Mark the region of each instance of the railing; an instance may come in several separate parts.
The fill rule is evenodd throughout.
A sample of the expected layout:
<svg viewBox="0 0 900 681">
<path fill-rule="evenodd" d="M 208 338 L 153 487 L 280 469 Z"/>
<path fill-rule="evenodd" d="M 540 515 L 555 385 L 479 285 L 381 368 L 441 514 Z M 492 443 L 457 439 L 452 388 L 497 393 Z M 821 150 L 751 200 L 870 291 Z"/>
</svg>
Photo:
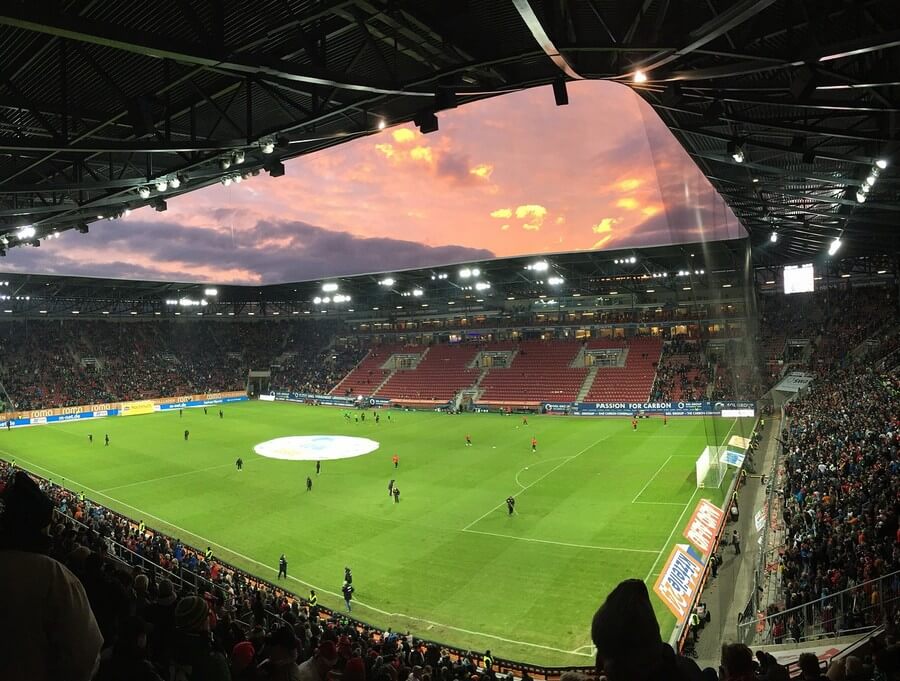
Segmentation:
<svg viewBox="0 0 900 681">
<path fill-rule="evenodd" d="M 868 633 L 890 619 L 891 615 L 900 604 L 900 570 L 860 584 L 820 599 L 763 617 L 742 618 L 737 627 L 737 637 L 739 641 L 748 645 L 760 645 L 802 642 L 824 638 Z"/>
</svg>

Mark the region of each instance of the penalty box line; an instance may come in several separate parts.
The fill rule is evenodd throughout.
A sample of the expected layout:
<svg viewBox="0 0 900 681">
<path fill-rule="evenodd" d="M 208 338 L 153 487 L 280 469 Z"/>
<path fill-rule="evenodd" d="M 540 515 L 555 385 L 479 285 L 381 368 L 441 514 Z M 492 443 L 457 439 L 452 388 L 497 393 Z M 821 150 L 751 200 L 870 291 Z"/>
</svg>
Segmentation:
<svg viewBox="0 0 900 681">
<path fill-rule="evenodd" d="M 466 533 L 484 535 L 513 540 L 584 549 L 608 551 L 656 554 L 658 552 L 654 549 L 642 549 L 594 545 L 579 544 L 525 537 L 468 529 L 461 531 Z"/>
<path fill-rule="evenodd" d="M 575 459 L 601 442 L 608 439 L 611 435 L 600 438 L 577 453 L 567 458 L 544 474 L 539 477 L 510 496 L 515 498 L 563 466 Z M 467 525 L 461 530 L 465 532 L 492 513 L 506 504 L 504 500 Z"/>
<path fill-rule="evenodd" d="M 15 457 L 10 452 L 0 449 L 0 453 L 25 463 L 30 467 L 41 470 L 60 480 L 68 480 L 80 488 L 110 500 L 138 512 L 139 516 L 153 519 L 180 532 L 185 536 L 193 537 L 207 543 L 207 545 L 223 549 L 229 554 L 259 567 L 274 571 L 275 568 L 231 549 L 226 546 L 197 534 L 100 491 L 79 483 L 71 478 L 66 478 L 47 468 L 29 461 L 21 457 Z M 389 618 L 400 618 L 461 633 L 517 645 L 584 657 L 593 657 L 589 654 L 580 652 L 584 647 L 569 650 L 507 638 L 488 633 L 475 631 L 426 619 L 403 613 L 390 612 L 365 603 L 359 600 L 354 600 L 354 604 Z M 343 600 L 343 595 L 320 587 L 290 575 L 289 579 L 321 593 Z"/>
</svg>

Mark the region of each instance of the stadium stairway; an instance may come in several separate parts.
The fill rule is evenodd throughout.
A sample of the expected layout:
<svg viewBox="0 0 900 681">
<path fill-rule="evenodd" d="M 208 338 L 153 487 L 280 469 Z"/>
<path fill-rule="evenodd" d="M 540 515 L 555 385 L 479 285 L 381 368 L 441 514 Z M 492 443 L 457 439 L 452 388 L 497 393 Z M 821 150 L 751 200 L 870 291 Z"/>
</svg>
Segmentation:
<svg viewBox="0 0 900 681">
<path fill-rule="evenodd" d="M 595 365 L 590 368 L 580 389 L 575 401 L 578 402 L 584 402 L 595 379 L 600 367 Z"/>
<path fill-rule="evenodd" d="M 627 354 L 624 367 L 602 367 L 598 369 L 595 379 L 584 399 L 589 402 L 624 401 L 644 402 L 649 398 L 656 375 L 656 366 L 659 362 L 663 347 L 662 340 L 656 338 L 636 337 L 627 341 Z M 614 347 L 608 344 L 614 342 L 616 347 L 622 347 L 621 341 L 595 341 L 588 344 L 589 349 Z"/>
<path fill-rule="evenodd" d="M 480 402 L 492 404 L 537 406 L 542 401 L 572 402 L 576 398 L 588 372 L 586 367 L 573 368 L 571 364 L 581 349 L 581 344 L 570 341 L 524 341 L 518 344 L 518 350 L 508 368 L 490 369 L 479 385 L 484 389 Z M 483 350 L 508 350 L 508 345 L 488 344 Z"/>
<path fill-rule="evenodd" d="M 390 376 L 393 370 L 383 367 L 396 352 L 411 352 L 410 348 L 399 345 L 383 345 L 374 347 L 366 355 L 330 392 L 330 394 L 337 395 L 351 394 L 356 395 L 373 395 L 386 381 Z M 421 349 L 416 349 L 416 354 L 420 353 Z"/>
<path fill-rule="evenodd" d="M 477 381 L 481 372 L 476 368 L 469 368 L 479 351 L 478 346 L 465 344 L 461 345 L 438 344 L 430 346 L 422 355 L 416 365 L 409 369 L 398 369 L 388 378 L 375 394 L 399 402 L 412 402 L 443 403 L 449 401 L 461 390 L 472 387 Z"/>
</svg>

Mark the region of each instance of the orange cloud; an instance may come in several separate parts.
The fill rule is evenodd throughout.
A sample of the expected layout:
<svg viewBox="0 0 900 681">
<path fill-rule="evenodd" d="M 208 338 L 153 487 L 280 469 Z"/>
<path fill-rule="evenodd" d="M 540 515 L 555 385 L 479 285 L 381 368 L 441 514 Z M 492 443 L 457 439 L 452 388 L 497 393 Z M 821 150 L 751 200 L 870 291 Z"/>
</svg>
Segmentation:
<svg viewBox="0 0 900 681">
<path fill-rule="evenodd" d="M 434 163 L 434 158 L 430 147 L 418 146 L 410 150 L 410 157 L 415 160 L 420 160 L 425 162 L 430 165 Z"/>
<path fill-rule="evenodd" d="M 599 234 L 602 233 L 608 233 L 612 231 L 613 225 L 620 221 L 614 218 L 610 218 L 606 217 L 608 218 L 603 218 L 600 222 L 592 226 L 592 231 Z"/>
<path fill-rule="evenodd" d="M 611 234 L 607 234 L 607 235 L 600 239 L 599 241 L 595 242 L 591 248 L 593 250 L 599 249 L 610 240 L 612 236 Z"/>
<path fill-rule="evenodd" d="M 643 208 L 641 212 L 647 217 L 651 217 L 659 212 L 661 208 L 658 206 L 650 205 Z"/>
<path fill-rule="evenodd" d="M 543 206 L 539 204 L 525 204 L 516 207 L 515 216 L 520 219 L 525 219 L 526 221 L 522 226 L 524 230 L 531 231 L 538 231 L 542 226 L 548 210 Z"/>
<path fill-rule="evenodd" d="M 490 213 L 490 216 L 494 218 L 505 219 L 512 217 L 513 211 L 509 208 L 501 208 L 503 209 L 498 209 Z"/>
<path fill-rule="evenodd" d="M 509 229 L 510 225 L 508 224 L 503 224 L 501 227 L 502 232 L 503 231 L 507 231 Z"/>
<path fill-rule="evenodd" d="M 393 131 L 392 134 L 394 141 L 400 144 L 406 143 L 415 140 L 416 136 L 415 132 L 408 128 L 400 128 Z"/>
<path fill-rule="evenodd" d="M 619 182 L 617 186 L 620 190 L 625 191 L 631 191 L 635 189 L 642 184 L 642 181 L 636 178 L 629 178 Z"/>
<path fill-rule="evenodd" d="M 555 221 L 557 225 L 561 225 L 565 223 L 565 216 L 558 216 Z"/>
<path fill-rule="evenodd" d="M 489 179 L 494 169 L 493 165 L 487 164 L 478 164 L 473 168 L 469 170 L 470 174 L 483 179 Z"/>
<path fill-rule="evenodd" d="M 396 155 L 392 144 L 387 143 L 383 143 L 381 144 L 376 144 L 375 149 L 382 153 L 385 157 L 390 158 Z"/>
<path fill-rule="evenodd" d="M 639 204 L 637 200 L 632 197 L 625 197 L 617 201 L 616 206 L 622 208 L 629 210 L 633 210 L 637 208 Z"/>
</svg>

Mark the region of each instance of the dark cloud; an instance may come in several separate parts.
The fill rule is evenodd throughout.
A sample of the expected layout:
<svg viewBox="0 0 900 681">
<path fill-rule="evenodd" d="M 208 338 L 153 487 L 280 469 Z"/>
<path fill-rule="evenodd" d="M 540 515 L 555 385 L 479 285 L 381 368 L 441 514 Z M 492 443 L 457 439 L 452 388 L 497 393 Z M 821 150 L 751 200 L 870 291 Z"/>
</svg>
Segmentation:
<svg viewBox="0 0 900 681">
<path fill-rule="evenodd" d="M 193 269 L 244 270 L 259 276 L 264 283 L 297 281 L 316 278 L 430 266 L 496 257 L 491 251 L 460 246 L 431 246 L 410 240 L 359 237 L 346 232 L 328 230 L 301 222 L 260 221 L 251 227 L 236 232 L 196 227 L 188 228 L 169 222 L 130 222 L 99 225 L 87 236 L 70 235 L 48 248 L 32 249 L 13 249 L 7 258 L 10 269 L 42 273 L 170 280 L 195 280 L 200 279 Z M 161 266 L 157 270 L 151 265 L 137 265 L 112 258 L 107 263 L 102 260 L 105 245 L 115 246 L 115 251 L 126 250 Z M 79 261 L 66 246 L 77 246 L 81 252 L 90 247 L 89 239 L 99 245 L 89 260 Z"/>
<path fill-rule="evenodd" d="M 436 171 L 439 176 L 450 179 L 457 184 L 473 185 L 484 181 L 469 172 L 472 167 L 469 156 L 451 152 L 442 152 L 438 157 L 436 165 Z"/>
</svg>

